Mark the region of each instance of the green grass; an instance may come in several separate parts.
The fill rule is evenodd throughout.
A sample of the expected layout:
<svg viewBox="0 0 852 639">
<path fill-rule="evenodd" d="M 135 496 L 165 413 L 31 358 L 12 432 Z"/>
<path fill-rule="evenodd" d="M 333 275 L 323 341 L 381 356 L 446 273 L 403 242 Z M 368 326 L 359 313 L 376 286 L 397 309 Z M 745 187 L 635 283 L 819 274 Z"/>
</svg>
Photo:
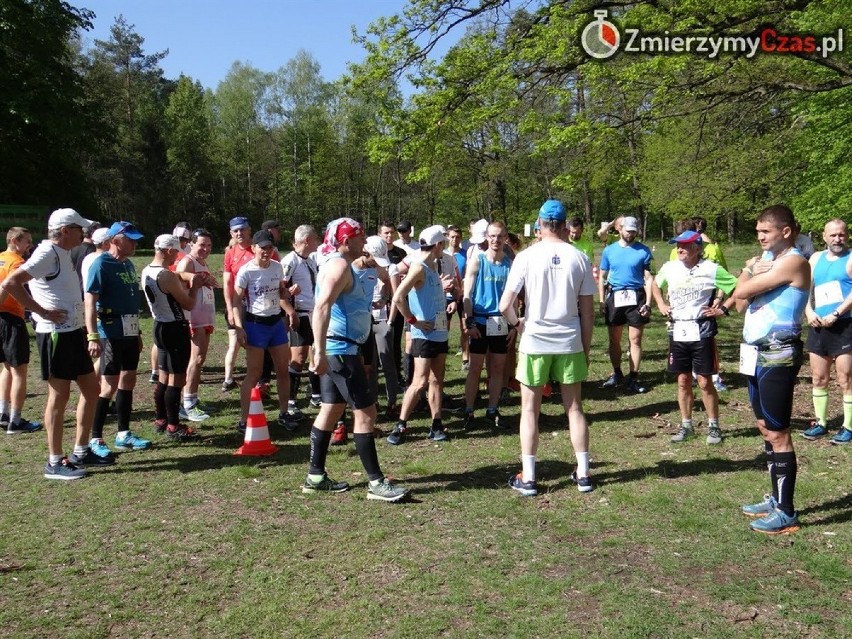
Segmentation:
<svg viewBox="0 0 852 639">
<path fill-rule="evenodd" d="M 513 433 L 495 433 L 482 426 L 464 434 L 457 416 L 446 419 L 455 439 L 441 447 L 425 440 L 428 418 L 418 413 L 412 437 L 400 448 L 377 442 L 383 470 L 414 490 L 411 502 L 393 505 L 366 502 L 363 471 L 351 444 L 329 454 L 329 474 L 353 484 L 351 492 L 330 496 L 301 494 L 309 452 L 308 424 L 292 435 L 272 425 L 273 440 L 282 448 L 273 458 L 235 458 L 238 396 L 219 393 L 225 334 L 218 325 L 201 395 L 219 411 L 203 425 L 204 442 L 182 446 L 160 439 L 151 429 L 152 388 L 141 375 L 135 396 L 134 430 L 157 441 L 150 451 L 121 453 L 117 464 L 78 482 L 49 482 L 40 476 L 46 455 L 44 434 L 1 438 L 0 636 L 17 637 L 758 637 L 840 637 L 852 635 L 850 449 L 796 439 L 800 467 L 796 501 L 804 527 L 792 537 L 768 538 L 750 532 L 738 506 L 760 498 L 769 487 L 742 377 L 735 372 L 741 317 L 725 320 L 721 335 L 725 377 L 732 387 L 720 408 L 725 444 L 708 448 L 701 435 L 679 446 L 668 442 L 678 423 L 675 383 L 665 373 L 665 335 L 658 315 L 646 334 L 643 377 L 652 387 L 646 396 L 629 396 L 597 388 L 609 372 L 604 328 L 596 326 L 590 381 L 583 390 L 591 426 L 592 471 L 597 490 L 582 496 L 568 479 L 575 461 L 557 399 L 544 404 L 538 473 L 543 495 L 522 499 L 505 486 L 507 475 L 518 470 L 517 395 L 501 407 L 513 422 Z M 809 372 L 805 366 L 796 393 L 795 430 L 802 430 L 811 414 Z M 43 409 L 45 390 L 32 364 L 27 415 L 36 419 Z M 462 394 L 460 358 L 448 358 L 449 393 Z M 750 249 L 730 246 L 727 256 L 735 272 Z M 840 414 L 838 395 L 832 388 L 831 415 Z M 143 321 L 144 335 L 150 345 L 150 320 Z M 107 422 L 107 438 L 114 436 L 114 422 Z M 267 402 L 267 417 L 274 417 L 274 403 Z"/>
</svg>

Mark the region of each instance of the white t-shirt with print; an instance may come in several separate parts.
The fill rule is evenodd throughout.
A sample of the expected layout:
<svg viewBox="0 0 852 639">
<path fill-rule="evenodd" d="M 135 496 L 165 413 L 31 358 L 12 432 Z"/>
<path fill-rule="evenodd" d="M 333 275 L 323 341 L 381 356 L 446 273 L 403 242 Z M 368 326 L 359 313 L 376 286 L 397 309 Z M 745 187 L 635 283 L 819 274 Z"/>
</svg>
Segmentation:
<svg viewBox="0 0 852 639">
<path fill-rule="evenodd" d="M 64 310 L 68 313 L 65 322 L 56 324 L 34 313 L 37 333 L 68 332 L 84 327 L 84 314 L 82 292 L 78 275 L 70 256 L 70 252 L 48 240 L 43 240 L 36 248 L 29 260 L 19 268 L 34 278 L 28 284 L 31 295 L 38 304 L 48 310 Z"/>
<path fill-rule="evenodd" d="M 245 291 L 246 311 L 254 315 L 268 317 L 280 314 L 280 284 L 283 278 L 283 269 L 280 263 L 272 260 L 265 269 L 259 265 L 252 259 L 240 268 L 235 279 L 235 286 Z"/>
<path fill-rule="evenodd" d="M 542 241 L 520 252 L 514 260 L 507 279 L 506 288 L 516 293 L 526 289 L 525 306 L 526 310 L 524 331 L 518 349 L 524 354 L 569 354 L 583 351 L 578 305 L 579 296 L 592 296 L 596 290 L 591 264 L 586 256 L 570 244 L 560 241 Z"/>
</svg>

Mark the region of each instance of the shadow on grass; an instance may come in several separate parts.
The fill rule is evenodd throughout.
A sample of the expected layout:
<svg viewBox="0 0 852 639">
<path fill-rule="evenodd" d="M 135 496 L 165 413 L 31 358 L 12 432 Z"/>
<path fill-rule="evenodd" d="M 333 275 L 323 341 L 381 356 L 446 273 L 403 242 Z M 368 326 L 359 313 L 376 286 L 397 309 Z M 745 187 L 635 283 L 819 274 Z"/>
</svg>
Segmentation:
<svg viewBox="0 0 852 639">
<path fill-rule="evenodd" d="M 844 523 L 852 521 L 852 495 L 846 495 L 828 502 L 797 511 L 800 517 L 830 511 L 838 511 L 832 514 L 828 514 L 820 519 L 813 519 L 809 518 L 806 523 L 810 526 Z"/>
<path fill-rule="evenodd" d="M 311 448 L 308 443 L 277 442 L 278 450 L 274 455 L 263 457 L 237 456 L 232 453 L 214 452 L 206 452 L 207 444 L 212 444 L 219 447 L 227 447 L 232 444 L 235 452 L 242 443 L 233 435 L 207 436 L 198 444 L 185 443 L 181 444 L 157 443 L 157 449 L 182 448 L 196 453 L 188 456 L 153 458 L 142 452 L 130 454 L 122 454 L 117 464 L 97 470 L 98 474 L 120 475 L 126 473 L 147 473 L 157 471 L 175 471 L 187 473 L 232 467 L 251 467 L 264 468 L 296 464 L 307 465 Z"/>
</svg>

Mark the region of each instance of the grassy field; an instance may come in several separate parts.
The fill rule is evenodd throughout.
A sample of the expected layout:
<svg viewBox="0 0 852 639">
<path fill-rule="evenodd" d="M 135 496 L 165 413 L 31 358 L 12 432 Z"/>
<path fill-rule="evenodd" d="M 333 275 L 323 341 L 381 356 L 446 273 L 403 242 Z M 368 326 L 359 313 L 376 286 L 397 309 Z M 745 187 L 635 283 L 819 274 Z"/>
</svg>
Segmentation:
<svg viewBox="0 0 852 639">
<path fill-rule="evenodd" d="M 348 494 L 313 496 L 300 493 L 308 462 L 308 421 L 294 434 L 270 427 L 279 454 L 258 460 L 232 456 L 241 442 L 234 429 L 238 408 L 237 392 L 220 393 L 225 333 L 218 325 L 200 396 L 218 412 L 202 426 L 203 442 L 179 445 L 164 440 L 152 430 L 152 387 L 142 375 L 135 396 L 134 431 L 157 442 L 150 451 L 121 453 L 117 464 L 78 482 L 49 482 L 40 476 L 47 452 L 43 434 L 1 438 L 0 491 L 3 536 L 0 545 L 0 636 L 9 637 L 726 637 L 852 637 L 850 449 L 796 438 L 799 463 L 797 506 L 804 527 L 793 536 L 770 538 L 750 532 L 739 506 L 759 500 L 769 485 L 743 379 L 736 373 L 741 316 L 724 320 L 720 340 L 725 378 L 732 389 L 722 397 L 721 421 L 726 437 L 721 446 L 706 446 L 704 411 L 694 414 L 699 436 L 680 445 L 669 442 L 678 422 L 675 383 L 665 372 L 666 340 L 658 314 L 646 334 L 642 377 L 651 390 L 641 397 L 598 388 L 609 373 L 605 328 L 596 326 L 590 381 L 583 387 L 590 424 L 594 492 L 580 495 L 569 478 L 575 461 L 557 397 L 543 407 L 538 473 L 542 495 L 523 499 L 505 486 L 508 475 L 518 471 L 517 394 L 500 407 L 513 426 L 500 434 L 483 425 L 463 432 L 460 415 L 445 415 L 453 440 L 438 446 L 425 439 L 429 418 L 419 412 L 410 439 L 399 448 L 377 441 L 384 472 L 413 489 L 413 500 L 393 505 L 365 501 L 365 478 L 352 444 L 330 451 L 328 468 L 332 477 L 354 484 Z M 796 393 L 795 431 L 803 430 L 811 416 L 809 368 L 803 367 Z M 27 417 L 40 418 L 46 394 L 33 361 Z M 463 376 L 452 331 L 447 392 L 462 396 Z M 728 247 L 725 253 L 734 272 L 754 247 Z M 840 414 L 839 394 L 832 389 L 831 416 Z M 110 443 L 116 426 L 108 421 L 106 435 Z M 275 417 L 274 403 L 266 402 L 268 419 Z M 150 345 L 150 322 L 142 324 Z"/>
</svg>

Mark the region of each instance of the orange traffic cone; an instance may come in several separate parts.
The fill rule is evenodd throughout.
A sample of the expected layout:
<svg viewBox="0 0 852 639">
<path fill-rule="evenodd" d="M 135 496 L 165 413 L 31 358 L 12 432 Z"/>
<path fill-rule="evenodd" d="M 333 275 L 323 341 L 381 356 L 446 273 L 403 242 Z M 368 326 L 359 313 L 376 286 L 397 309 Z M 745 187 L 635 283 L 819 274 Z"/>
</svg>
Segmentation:
<svg viewBox="0 0 852 639">
<path fill-rule="evenodd" d="M 246 456 L 268 456 L 278 452 L 278 447 L 271 443 L 268 427 L 261 399 L 261 391 L 257 386 L 251 389 L 251 399 L 244 443 L 234 454 Z"/>
</svg>

